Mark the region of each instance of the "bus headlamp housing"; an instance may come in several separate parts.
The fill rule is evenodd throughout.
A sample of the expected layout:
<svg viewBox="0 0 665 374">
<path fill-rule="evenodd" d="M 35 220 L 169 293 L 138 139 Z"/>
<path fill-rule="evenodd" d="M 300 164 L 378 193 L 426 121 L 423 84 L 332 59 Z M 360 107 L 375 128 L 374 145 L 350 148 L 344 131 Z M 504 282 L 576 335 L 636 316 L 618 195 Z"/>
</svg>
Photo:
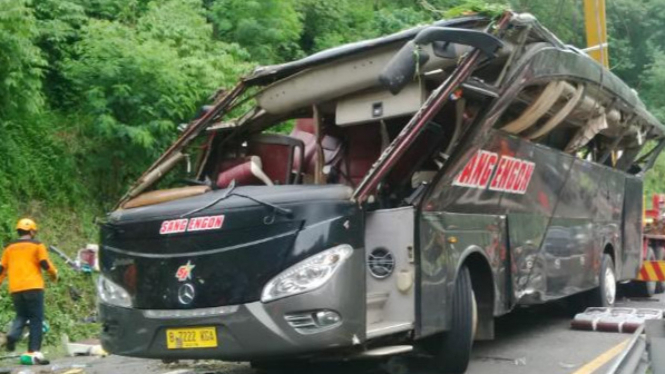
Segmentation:
<svg viewBox="0 0 665 374">
<path fill-rule="evenodd" d="M 336 271 L 353 253 L 353 248 L 349 245 L 345 244 L 324 251 L 308 258 L 287 269 L 268 282 L 264 288 L 262 294 L 261 301 L 265 303 L 286 297 L 304 293 L 312 291 L 322 286 L 331 279 Z"/>
<path fill-rule="evenodd" d="M 128 308 L 132 306 L 131 298 L 127 291 L 107 278 L 102 275 L 100 275 L 97 282 L 97 294 L 100 301 L 107 304 L 122 307 Z"/>
</svg>

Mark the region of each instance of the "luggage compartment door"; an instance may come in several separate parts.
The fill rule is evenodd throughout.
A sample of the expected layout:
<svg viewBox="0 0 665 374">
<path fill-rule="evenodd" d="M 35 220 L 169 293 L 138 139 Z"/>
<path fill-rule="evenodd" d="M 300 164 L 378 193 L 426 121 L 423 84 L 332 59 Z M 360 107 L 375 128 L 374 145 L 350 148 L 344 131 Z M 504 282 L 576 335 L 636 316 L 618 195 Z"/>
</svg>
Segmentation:
<svg viewBox="0 0 665 374">
<path fill-rule="evenodd" d="M 369 339 L 413 329 L 415 317 L 415 278 L 414 255 L 414 207 L 409 207 L 399 208 L 369 212 L 366 217 L 365 254 L 367 269 L 366 279 L 367 289 L 367 338 Z"/>
<path fill-rule="evenodd" d="M 617 258 L 620 258 L 622 266 L 618 267 L 619 280 L 635 279 L 641 265 L 642 259 L 643 214 L 643 182 L 640 178 L 634 177 L 627 177 L 626 182 L 623 206 L 623 218 L 622 222 L 623 234 L 623 244 L 620 253 L 617 253 Z"/>
</svg>

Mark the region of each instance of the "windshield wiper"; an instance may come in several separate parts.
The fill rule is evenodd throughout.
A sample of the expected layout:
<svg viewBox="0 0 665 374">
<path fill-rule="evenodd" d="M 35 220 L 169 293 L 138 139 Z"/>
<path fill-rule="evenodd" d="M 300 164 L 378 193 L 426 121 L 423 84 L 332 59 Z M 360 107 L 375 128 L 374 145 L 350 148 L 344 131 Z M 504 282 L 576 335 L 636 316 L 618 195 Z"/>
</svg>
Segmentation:
<svg viewBox="0 0 665 374">
<path fill-rule="evenodd" d="M 181 215 L 180 218 L 183 218 L 188 216 L 199 212 L 209 208 L 230 197 L 235 196 L 245 198 L 257 203 L 266 207 L 272 208 L 274 213 L 283 215 L 288 218 L 292 218 L 293 214 L 292 210 L 280 207 L 271 203 L 246 195 L 237 193 L 234 192 L 235 188 L 235 181 L 236 180 L 232 181 L 227 190 L 222 196 L 210 203 L 202 207 L 192 210 Z"/>
<path fill-rule="evenodd" d="M 229 195 L 234 196 L 243 197 L 253 201 L 259 204 L 273 209 L 274 212 L 282 215 L 288 218 L 292 218 L 293 214 L 292 210 L 280 207 L 271 203 L 243 194 L 239 194 L 234 192 Z"/>
</svg>

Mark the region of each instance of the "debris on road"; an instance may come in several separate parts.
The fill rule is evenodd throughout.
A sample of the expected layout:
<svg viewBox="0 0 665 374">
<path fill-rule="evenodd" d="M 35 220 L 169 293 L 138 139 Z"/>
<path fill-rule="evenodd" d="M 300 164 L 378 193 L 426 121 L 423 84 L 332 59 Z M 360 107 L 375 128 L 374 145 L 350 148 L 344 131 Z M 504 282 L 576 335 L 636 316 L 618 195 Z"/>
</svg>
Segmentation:
<svg viewBox="0 0 665 374">
<path fill-rule="evenodd" d="M 95 339 L 72 343 L 69 341 L 69 337 L 65 334 L 63 334 L 62 339 L 62 344 L 66 349 L 68 356 L 97 356 L 104 357 L 108 355 L 108 354 L 102 347 L 99 341 Z"/>
<path fill-rule="evenodd" d="M 245 369 L 247 365 L 239 363 L 218 361 L 216 360 L 197 360 L 193 361 L 186 360 L 170 363 L 163 363 L 159 365 L 162 369 L 167 370 L 167 374 L 192 374 L 196 373 L 200 374 L 207 373 L 228 373 L 240 369 Z"/>
<path fill-rule="evenodd" d="M 66 371 L 59 374 L 83 374 L 85 373 L 83 369 L 73 369 Z"/>
<path fill-rule="evenodd" d="M 571 322 L 571 328 L 579 330 L 601 331 L 608 332 L 633 333 L 647 320 L 656 319 L 663 319 L 663 310 L 659 309 L 643 308 L 636 309 L 634 308 L 597 308 L 588 308 L 582 313 L 577 314 Z"/>
<path fill-rule="evenodd" d="M 73 374 L 72 371 L 75 371 L 84 372 L 85 367 L 86 368 L 90 366 L 86 364 L 58 364 L 50 366 L 50 369 L 52 372 L 62 374 L 68 373 L 69 374 Z"/>
<path fill-rule="evenodd" d="M 78 272 L 86 273 L 99 272 L 99 255 L 98 257 L 99 247 L 97 244 L 87 244 L 86 247 L 81 249 L 77 253 L 76 261 L 70 257 L 63 251 L 52 245 L 47 248 L 65 261 L 68 266 Z"/>
<path fill-rule="evenodd" d="M 578 367 L 582 364 L 578 363 L 575 363 L 559 362 L 559 366 L 565 369 L 573 369 Z"/>
<path fill-rule="evenodd" d="M 98 257 L 99 250 L 99 246 L 96 244 L 87 244 L 85 248 L 79 250 L 77 254 L 77 258 L 76 262 L 79 267 L 84 271 L 92 271 L 99 272 L 99 255 Z"/>
<path fill-rule="evenodd" d="M 63 251 L 56 247 L 52 245 L 51 244 L 48 248 L 49 250 L 65 261 L 65 263 L 73 269 L 78 271 L 79 270 L 80 270 L 75 261 L 73 260 L 68 256 Z"/>
<path fill-rule="evenodd" d="M 511 363 L 515 365 L 516 366 L 526 366 L 527 362 L 527 361 L 526 357 L 512 358 L 508 357 L 490 356 L 480 356 L 475 358 L 482 361 L 491 361 Z"/>
</svg>

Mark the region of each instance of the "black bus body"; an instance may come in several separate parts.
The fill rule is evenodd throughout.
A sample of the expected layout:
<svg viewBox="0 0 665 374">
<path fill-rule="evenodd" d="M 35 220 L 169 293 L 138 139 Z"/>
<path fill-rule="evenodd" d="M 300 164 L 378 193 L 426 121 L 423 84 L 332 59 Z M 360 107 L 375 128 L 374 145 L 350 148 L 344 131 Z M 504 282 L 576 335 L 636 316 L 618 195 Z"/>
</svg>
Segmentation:
<svg viewBox="0 0 665 374">
<path fill-rule="evenodd" d="M 648 113 L 634 92 L 608 70 L 573 48 L 562 44 L 529 15 L 506 12 L 495 24 L 481 16 L 457 19 L 319 53 L 296 62 L 259 69 L 233 89 L 222 93 L 130 190 L 101 226 L 101 278 L 98 286 L 103 347 L 111 353 L 145 358 L 250 361 L 260 367 L 298 360 L 344 359 L 427 351 L 442 370 L 464 372 L 473 340 L 493 338 L 493 319 L 520 305 L 538 304 L 574 295 L 590 305 L 612 305 L 618 282 L 634 278 L 641 264 L 642 177 L 663 147 L 663 126 Z M 191 186 L 167 190 L 155 182 L 197 149 L 199 160 Z M 248 98 L 256 100 L 256 106 L 237 119 L 224 122 L 223 115 Z M 296 118 L 291 135 L 268 134 L 263 130 Z"/>
</svg>

